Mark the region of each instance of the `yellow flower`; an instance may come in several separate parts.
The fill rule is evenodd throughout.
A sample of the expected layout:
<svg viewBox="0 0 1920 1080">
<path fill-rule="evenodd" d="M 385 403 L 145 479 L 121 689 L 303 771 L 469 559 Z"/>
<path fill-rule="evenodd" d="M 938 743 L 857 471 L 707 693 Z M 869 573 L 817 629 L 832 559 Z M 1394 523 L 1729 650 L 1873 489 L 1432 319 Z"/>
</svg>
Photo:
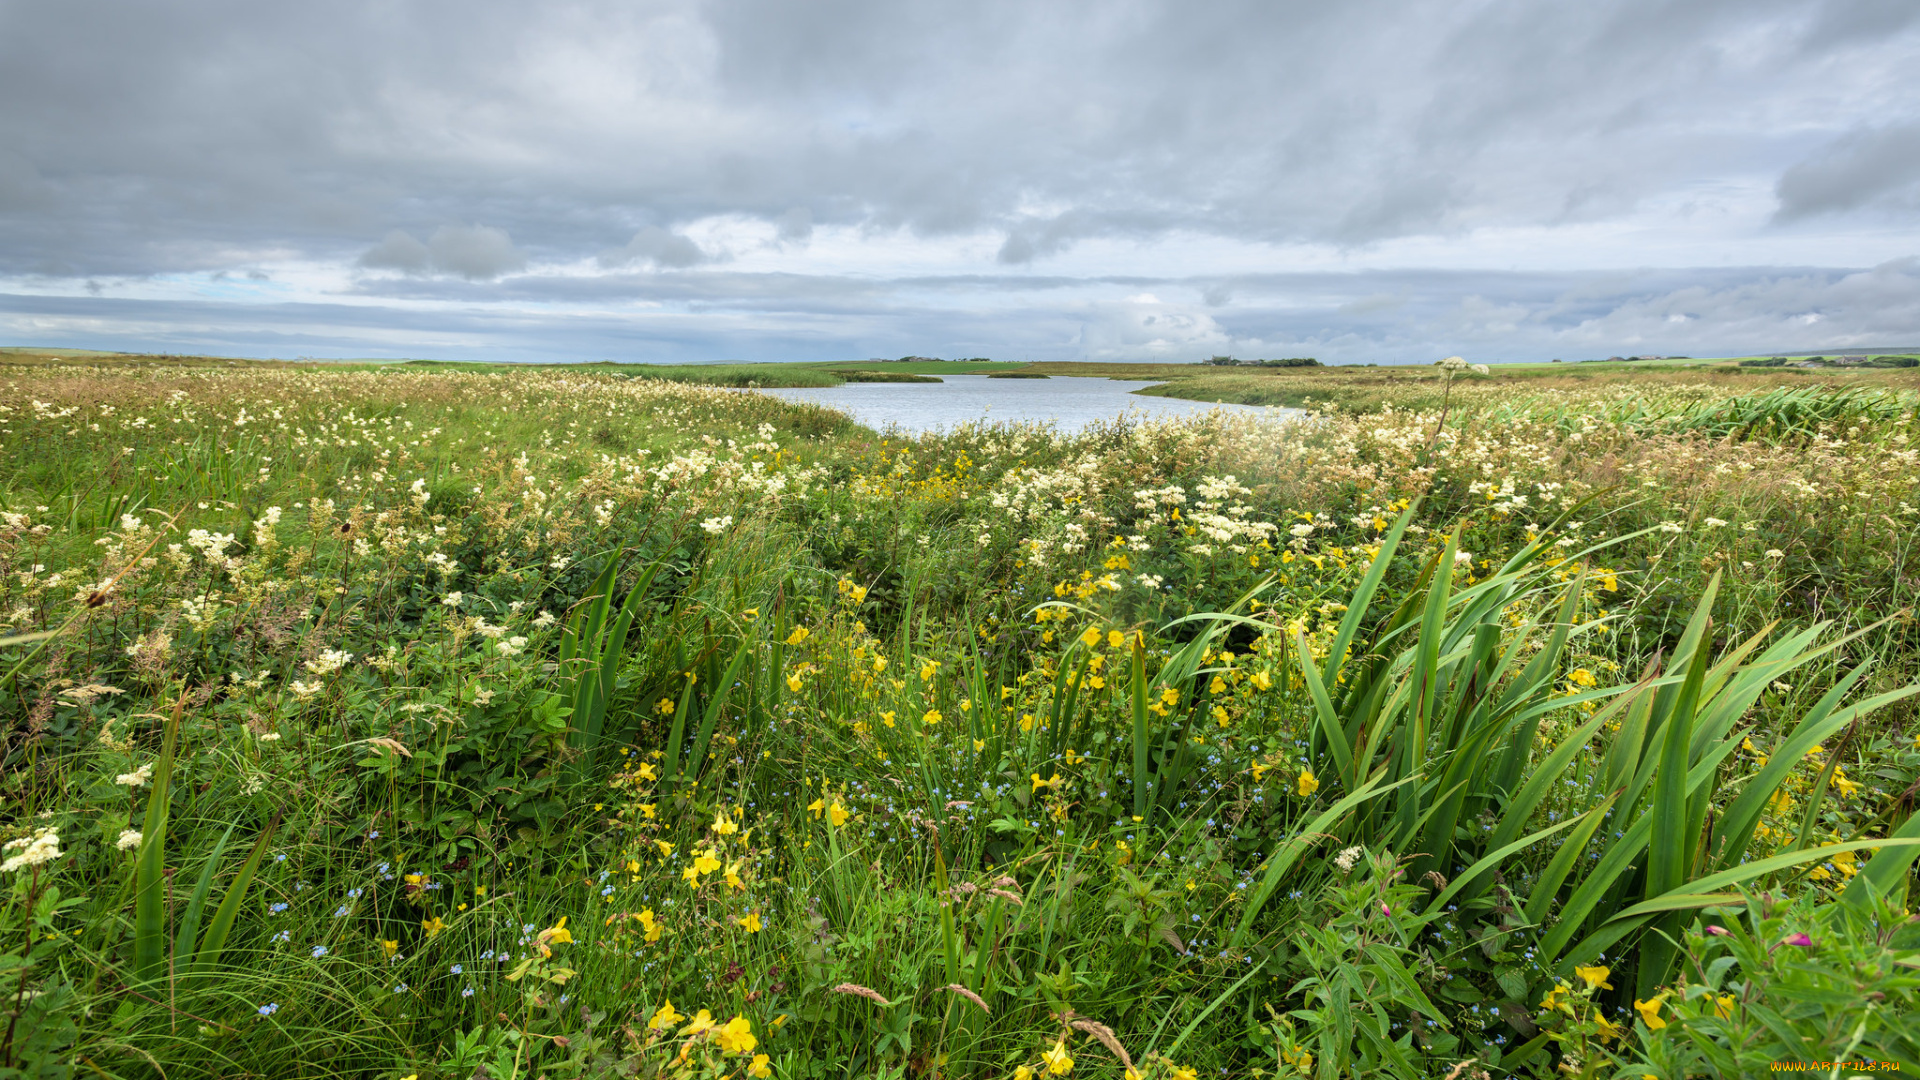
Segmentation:
<svg viewBox="0 0 1920 1080">
<path fill-rule="evenodd" d="M 682 1029 L 681 1034 L 686 1035 L 699 1034 L 713 1028 L 715 1024 L 708 1009 L 701 1009 L 693 1016 L 688 1024 Z"/>
<path fill-rule="evenodd" d="M 479 885 L 474 888 L 474 895 L 477 897 L 485 897 L 488 888 L 484 885 Z"/>
<path fill-rule="evenodd" d="M 833 827 L 838 828 L 844 825 L 852 815 L 840 801 L 836 800 L 828 809 L 827 817 Z"/>
<path fill-rule="evenodd" d="M 786 681 L 787 686 L 790 692 L 794 693 L 798 693 L 802 690 L 803 684 L 800 676 L 796 670 L 796 673 L 789 675 Z"/>
<path fill-rule="evenodd" d="M 1126 640 L 1124 635 L 1118 631 L 1109 631 L 1107 638 L 1108 647 L 1116 649 L 1122 647 Z"/>
<path fill-rule="evenodd" d="M 985 740 L 979 739 L 972 740 L 975 753 L 979 753 L 983 751 L 985 747 Z"/>
<path fill-rule="evenodd" d="M 880 712 L 880 717 L 884 725 L 890 728 L 895 727 L 895 723 L 896 713 L 892 710 Z"/>
<path fill-rule="evenodd" d="M 1736 1000 L 1734 995 L 1720 995 L 1714 999 L 1716 1015 L 1722 1019 L 1732 1019 Z"/>
<path fill-rule="evenodd" d="M 379 944 L 383 952 L 384 957 L 391 958 L 398 951 L 399 945 L 397 940 L 379 940 Z"/>
<path fill-rule="evenodd" d="M 748 1075 L 756 1080 L 764 1080 L 772 1075 L 769 1065 L 769 1056 L 765 1054 L 756 1054 L 753 1059 L 747 1071 Z"/>
<path fill-rule="evenodd" d="M 722 863 L 709 852 L 700 852 L 695 858 L 690 868 L 696 877 L 709 874 L 721 868 Z"/>
<path fill-rule="evenodd" d="M 1604 1040 L 1618 1040 L 1625 1034 L 1624 1030 L 1603 1016 L 1596 1014 L 1594 1019 L 1599 1037 Z"/>
<path fill-rule="evenodd" d="M 646 804 L 638 804 L 638 808 L 644 818 L 650 820 L 655 819 L 656 804 L 652 803 Z"/>
<path fill-rule="evenodd" d="M 1023 733 L 1032 732 L 1035 723 L 1035 719 L 1031 713 L 1022 713 L 1020 720 L 1020 728 Z"/>
<path fill-rule="evenodd" d="M 751 622 L 757 619 L 760 613 L 758 607 L 744 609 L 741 613 L 743 620 L 747 622 Z"/>
<path fill-rule="evenodd" d="M 1610 969 L 1604 966 L 1577 966 L 1574 973 L 1586 983 L 1589 989 L 1613 989 L 1607 981 L 1610 974 Z"/>
<path fill-rule="evenodd" d="M 1832 780 L 1833 785 L 1844 797 L 1852 797 L 1861 789 L 1859 784 L 1845 777 L 1843 771 L 1836 768 Z"/>
<path fill-rule="evenodd" d="M 1634 1007 L 1649 1031 L 1657 1031 L 1667 1026 L 1667 1022 L 1658 1015 L 1664 1000 L 1664 995 L 1656 995 L 1654 999 L 1643 1001 L 1637 999 L 1634 1003 Z"/>
<path fill-rule="evenodd" d="M 1567 1000 L 1571 987 L 1567 982 L 1561 981 L 1547 993 L 1540 1004 L 1541 1008 L 1548 1011 L 1562 1011 L 1572 1016 L 1572 1009 Z"/>
<path fill-rule="evenodd" d="M 724 809 L 716 812 L 716 818 L 712 828 L 715 833 L 722 836 L 732 835 L 738 831 L 737 826 L 727 818 Z"/>
<path fill-rule="evenodd" d="M 1272 685 L 1271 679 L 1266 672 L 1262 671 L 1254 674 L 1249 681 L 1260 691 L 1266 691 L 1271 689 Z"/>
<path fill-rule="evenodd" d="M 724 873 L 726 884 L 736 890 L 744 890 L 744 884 L 739 875 L 740 863 L 736 860 L 728 864 Z"/>
<path fill-rule="evenodd" d="M 423 921 L 422 926 L 430 940 L 445 929 L 445 924 L 440 917 L 436 916 Z"/>
<path fill-rule="evenodd" d="M 554 926 L 541 931 L 536 935 L 535 942 L 543 957 L 552 957 L 551 944 L 571 943 L 573 939 L 571 932 L 566 928 L 567 916 L 562 916 Z"/>
<path fill-rule="evenodd" d="M 757 1038 L 751 1033 L 749 1021 L 743 1015 L 736 1015 L 731 1021 L 718 1029 L 713 1037 L 725 1052 L 743 1054 L 751 1052 L 757 1044 Z"/>
<path fill-rule="evenodd" d="M 1085 645 L 1089 647 L 1097 647 L 1100 643 L 1103 636 L 1097 628 L 1093 627 L 1089 627 L 1081 636 L 1080 640 Z"/>
<path fill-rule="evenodd" d="M 648 908 L 643 910 L 638 917 L 645 929 L 645 942 L 657 942 L 663 934 L 664 927 L 656 921 L 656 917 L 652 910 Z M 677 1019 L 668 1021 L 670 1023 L 677 1022 Z"/>
<path fill-rule="evenodd" d="M 663 856 L 671 856 L 675 848 L 673 843 L 663 840 L 655 840 L 654 842 Z"/>
<path fill-rule="evenodd" d="M 675 704 L 671 698 L 663 697 L 656 704 L 655 711 L 663 716 L 672 715 L 676 708 Z"/>
<path fill-rule="evenodd" d="M 651 763 L 643 763 L 636 766 L 635 775 L 642 779 L 649 780 L 658 780 L 654 767 Z"/>
<path fill-rule="evenodd" d="M 820 816 L 824 812 L 825 806 L 824 798 L 817 798 L 807 806 L 807 810 L 816 816 Z"/>
<path fill-rule="evenodd" d="M 1021 1065 L 1016 1068 L 1014 1075 L 1015 1080 L 1032 1080 L 1034 1073 L 1032 1069 L 1025 1065 Z"/>
<path fill-rule="evenodd" d="M 1303 769 L 1297 780 L 1296 787 L 1297 795 L 1304 797 L 1311 796 L 1317 789 L 1320 783 L 1311 771 Z"/>
<path fill-rule="evenodd" d="M 926 682 L 931 681 L 937 673 L 939 667 L 941 666 L 939 662 L 930 660 L 924 662 L 918 674 L 921 681 Z"/>
<path fill-rule="evenodd" d="M 1056 1076 L 1064 1076 L 1072 1070 L 1074 1063 L 1073 1058 L 1069 1056 L 1064 1046 L 1064 1040 L 1059 1040 L 1052 1049 L 1043 1052 L 1042 1057 L 1046 1064 L 1049 1074 Z"/>
<path fill-rule="evenodd" d="M 928 725 L 937 725 L 943 718 L 942 713 L 936 710 L 928 710 L 921 719 L 922 723 Z"/>
<path fill-rule="evenodd" d="M 797 646 L 806 640 L 809 635 L 809 630 L 803 626 L 796 626 L 786 640 L 786 644 L 792 646 Z"/>
<path fill-rule="evenodd" d="M 651 1030 L 657 1031 L 666 1029 L 688 1018 L 676 1012 L 669 999 L 655 1012 L 646 1025 Z"/>
<path fill-rule="evenodd" d="M 738 920 L 739 924 L 750 933 L 758 933 L 762 928 L 762 924 L 757 912 L 752 912 Z"/>
</svg>

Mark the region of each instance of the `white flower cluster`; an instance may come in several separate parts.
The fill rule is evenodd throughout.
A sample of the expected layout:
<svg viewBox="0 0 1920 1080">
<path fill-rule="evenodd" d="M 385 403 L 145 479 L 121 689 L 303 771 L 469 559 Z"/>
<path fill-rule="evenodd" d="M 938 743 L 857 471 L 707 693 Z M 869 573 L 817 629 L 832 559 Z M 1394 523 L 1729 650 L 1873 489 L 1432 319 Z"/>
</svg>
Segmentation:
<svg viewBox="0 0 1920 1080">
<path fill-rule="evenodd" d="M 0 852 L 11 853 L 0 866 L 1 873 L 42 865 L 60 856 L 58 831 L 51 827 L 44 827 L 30 837 L 17 838 L 0 847 Z"/>
<path fill-rule="evenodd" d="M 325 650 L 319 658 L 305 662 L 304 667 L 308 672 L 316 676 L 324 676 L 332 674 L 351 662 L 354 658 L 352 653 L 338 650 Z"/>
<path fill-rule="evenodd" d="M 138 788 L 150 782 L 153 771 L 152 762 L 140 766 L 132 772 L 117 775 L 115 779 L 116 785 L 127 786 L 131 788 Z"/>
</svg>

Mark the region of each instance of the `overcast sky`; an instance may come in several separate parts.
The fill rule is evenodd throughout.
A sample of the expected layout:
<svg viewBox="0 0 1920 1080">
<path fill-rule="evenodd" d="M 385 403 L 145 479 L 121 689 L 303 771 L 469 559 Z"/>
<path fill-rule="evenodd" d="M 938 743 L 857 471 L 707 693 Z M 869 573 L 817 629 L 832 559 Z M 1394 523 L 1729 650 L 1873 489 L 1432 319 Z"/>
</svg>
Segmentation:
<svg viewBox="0 0 1920 1080">
<path fill-rule="evenodd" d="M 1332 361 L 1504 360 L 1920 346 L 1920 4 L 1912 0 L 951 0 L 651 0 L 265 3 L 0 0 L 0 343 L 261 355 L 667 360 L 868 358 L 912 353 L 1009 359 L 1177 359 L 1311 355 Z"/>
</svg>

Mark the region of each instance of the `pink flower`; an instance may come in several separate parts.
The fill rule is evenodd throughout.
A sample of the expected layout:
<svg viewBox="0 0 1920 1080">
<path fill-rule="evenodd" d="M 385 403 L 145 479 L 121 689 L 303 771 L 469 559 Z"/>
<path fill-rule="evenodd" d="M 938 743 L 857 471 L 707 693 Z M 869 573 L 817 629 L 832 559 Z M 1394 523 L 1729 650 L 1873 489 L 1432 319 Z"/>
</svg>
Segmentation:
<svg viewBox="0 0 1920 1080">
<path fill-rule="evenodd" d="M 1383 914 L 1391 916 L 1392 912 L 1390 907 L 1384 902 L 1380 905 Z"/>
<path fill-rule="evenodd" d="M 1790 945 L 1809 948 L 1813 946 L 1813 941 L 1806 933 L 1802 932 L 1791 936 L 1785 939 L 1784 943 Z"/>
<path fill-rule="evenodd" d="M 1705 929 L 1708 934 L 1715 936 L 1728 936 L 1732 933 L 1725 928 L 1717 925 L 1708 925 Z"/>
</svg>

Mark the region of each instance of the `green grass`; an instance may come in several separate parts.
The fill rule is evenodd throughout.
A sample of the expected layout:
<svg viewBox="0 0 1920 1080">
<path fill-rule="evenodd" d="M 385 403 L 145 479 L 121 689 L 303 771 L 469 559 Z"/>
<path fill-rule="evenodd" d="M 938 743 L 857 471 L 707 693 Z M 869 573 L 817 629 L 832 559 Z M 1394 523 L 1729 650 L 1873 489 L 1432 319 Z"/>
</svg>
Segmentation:
<svg viewBox="0 0 1920 1080">
<path fill-rule="evenodd" d="M 1916 696 L 1920 417 L 1900 378 L 1811 384 L 1773 375 L 1436 380 L 1430 368 L 1261 372 L 1035 364 L 1024 372 L 1181 378 L 1187 391 L 1296 394 L 1323 415 L 1291 427 L 1237 415 L 1099 425 L 1081 434 L 993 424 L 885 441 L 833 411 L 602 366 L 94 364 L 10 367 L 0 414 L 0 670 L 7 841 L 56 832 L 60 856 L 8 872 L 0 955 L 13 984 L 0 1067 L 106 1076 L 594 1077 L 671 1072 L 718 1077 L 1006 1076 L 1068 1053 L 1076 1076 L 1123 1076 L 1108 1038 L 1151 1080 L 1202 1074 L 1441 1076 L 1464 1059 L 1512 1077 L 1707 1072 L 1699 1062 L 1844 1050 L 1912 1061 L 1915 988 L 1894 959 L 1920 947 L 1898 913 L 1913 883 Z M 1673 1032 L 1635 1026 L 1634 1004 L 1662 994 Z M 813 366 L 674 368 L 709 380 Z M 700 1009 L 746 1036 L 685 1030 Z M 1733 922 L 1774 950 L 1706 932 Z M 1775 963 L 1790 933 L 1821 946 Z"/>
</svg>

